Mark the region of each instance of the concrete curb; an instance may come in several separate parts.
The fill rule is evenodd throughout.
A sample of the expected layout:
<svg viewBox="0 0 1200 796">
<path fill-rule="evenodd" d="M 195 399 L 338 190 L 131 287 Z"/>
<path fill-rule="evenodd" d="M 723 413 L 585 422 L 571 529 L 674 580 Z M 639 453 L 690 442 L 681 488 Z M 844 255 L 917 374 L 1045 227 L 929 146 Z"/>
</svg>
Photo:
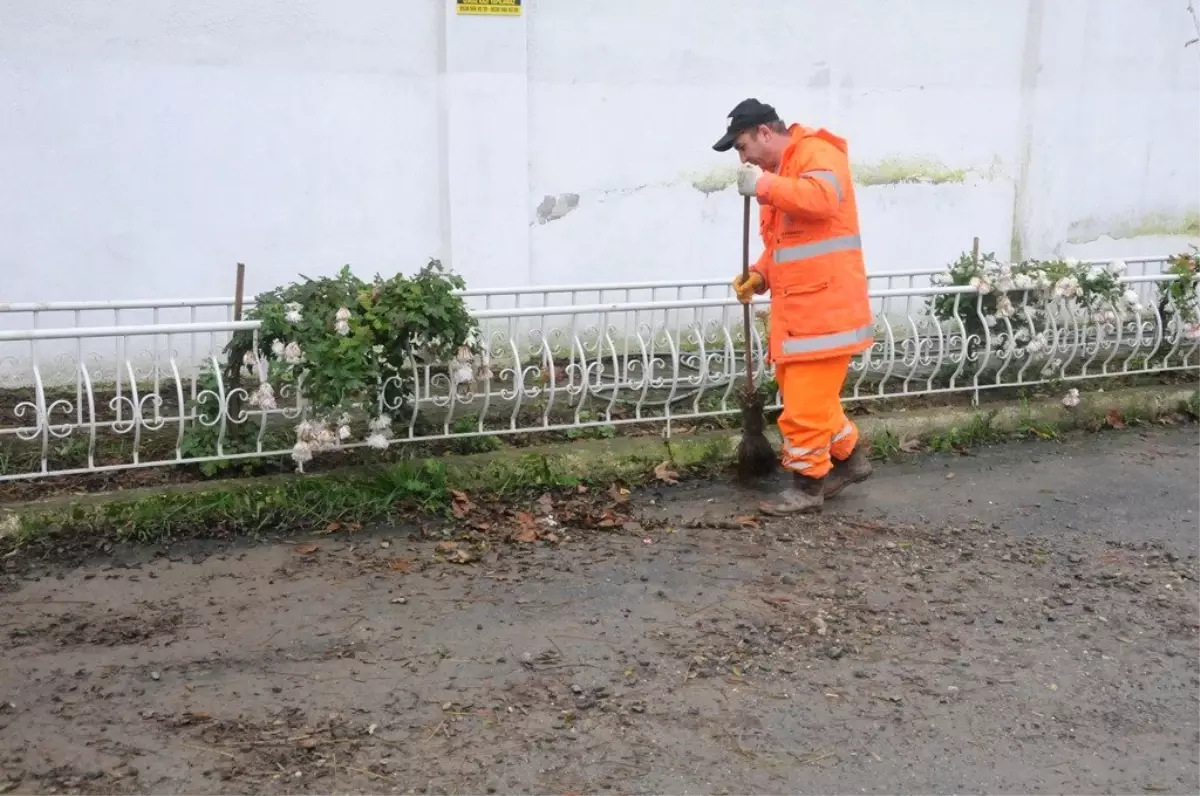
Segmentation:
<svg viewBox="0 0 1200 796">
<path fill-rule="evenodd" d="M 542 473 L 555 483 L 573 480 L 581 482 L 621 482 L 631 486 L 654 480 L 654 469 L 665 461 L 678 472 L 709 470 L 731 464 L 741 435 L 730 430 L 663 438 L 654 436 L 588 440 L 542 446 L 445 457 L 435 460 L 445 471 L 447 488 L 469 492 L 504 492 L 513 487 L 538 487 Z M 864 440 L 878 449 L 906 440 L 928 440 L 966 431 L 965 443 L 994 442 L 1014 435 L 1102 428 L 1114 409 L 1127 422 L 1143 422 L 1179 412 L 1182 407 L 1197 400 L 1197 388 L 1136 387 L 1106 392 L 1081 393 L 1079 406 L 1067 409 L 1060 401 L 1008 402 L 976 407 L 948 407 L 907 410 L 855 417 Z M 26 518 L 52 518 L 51 525 L 68 528 L 73 520 L 86 525 L 96 513 L 114 517 L 113 507 L 162 500 L 163 488 L 149 488 L 83 495 L 60 495 L 34 502 L 11 504 L 0 510 L 0 539 L 23 532 Z M 344 484 L 379 473 L 380 467 L 305 475 L 288 474 L 171 485 L 171 494 L 201 496 L 245 493 L 331 479 Z M 778 433 L 772 426 L 767 433 L 778 444 Z"/>
</svg>

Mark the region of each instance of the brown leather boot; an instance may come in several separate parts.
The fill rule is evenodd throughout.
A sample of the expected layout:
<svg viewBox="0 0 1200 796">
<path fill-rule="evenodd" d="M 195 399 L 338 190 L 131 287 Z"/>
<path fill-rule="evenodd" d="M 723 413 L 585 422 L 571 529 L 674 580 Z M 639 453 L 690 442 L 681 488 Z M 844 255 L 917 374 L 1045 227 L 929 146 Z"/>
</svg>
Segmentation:
<svg viewBox="0 0 1200 796">
<path fill-rule="evenodd" d="M 771 503 L 764 503 L 760 505 L 760 512 L 773 516 L 785 516 L 816 511 L 822 507 L 824 498 L 824 479 L 815 479 L 796 474 L 793 477 L 793 485 L 784 490 L 780 495 L 778 501 Z"/>
<path fill-rule="evenodd" d="M 826 476 L 824 483 L 824 497 L 828 499 L 836 496 L 846 487 L 852 484 L 861 482 L 869 478 L 873 471 L 873 466 L 860 447 L 855 447 L 848 458 L 841 461 L 835 460 L 832 471 Z"/>
</svg>

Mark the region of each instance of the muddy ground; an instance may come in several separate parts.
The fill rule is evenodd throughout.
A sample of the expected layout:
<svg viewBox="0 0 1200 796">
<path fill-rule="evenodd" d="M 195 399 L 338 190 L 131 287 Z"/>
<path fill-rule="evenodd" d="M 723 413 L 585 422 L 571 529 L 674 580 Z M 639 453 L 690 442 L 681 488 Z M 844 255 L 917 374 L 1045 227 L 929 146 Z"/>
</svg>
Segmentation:
<svg viewBox="0 0 1200 796">
<path fill-rule="evenodd" d="M 273 540 L 177 544 L 169 549 L 116 550 L 100 558 L 9 556 L 1 601 L 5 654 L 0 680 L 0 792 L 80 793 L 581 793 L 605 791 L 633 793 L 1200 793 L 1198 546 L 1200 456 L 1194 427 L 1023 444 L 881 467 L 871 482 L 847 491 L 818 518 L 767 521 L 750 517 L 758 498 L 722 483 L 687 483 L 626 495 L 576 496 L 600 502 L 611 529 L 572 528 L 578 508 L 546 499 L 515 519 L 464 503 L 456 530 L 384 528 Z M 499 541 L 505 533 L 542 537 L 536 545 Z"/>
</svg>

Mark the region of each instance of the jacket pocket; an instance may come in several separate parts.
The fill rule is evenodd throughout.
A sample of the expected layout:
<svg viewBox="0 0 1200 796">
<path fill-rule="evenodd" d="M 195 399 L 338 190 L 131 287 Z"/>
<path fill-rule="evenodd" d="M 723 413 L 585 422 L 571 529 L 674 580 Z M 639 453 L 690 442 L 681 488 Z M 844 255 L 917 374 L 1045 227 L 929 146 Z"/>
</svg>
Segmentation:
<svg viewBox="0 0 1200 796">
<path fill-rule="evenodd" d="M 810 282 L 790 285 L 784 288 L 778 298 L 779 303 L 778 310 L 779 317 L 776 322 L 787 337 L 803 337 L 827 334 L 838 331 L 838 317 L 840 308 L 834 305 L 831 283 L 827 278 Z"/>
</svg>

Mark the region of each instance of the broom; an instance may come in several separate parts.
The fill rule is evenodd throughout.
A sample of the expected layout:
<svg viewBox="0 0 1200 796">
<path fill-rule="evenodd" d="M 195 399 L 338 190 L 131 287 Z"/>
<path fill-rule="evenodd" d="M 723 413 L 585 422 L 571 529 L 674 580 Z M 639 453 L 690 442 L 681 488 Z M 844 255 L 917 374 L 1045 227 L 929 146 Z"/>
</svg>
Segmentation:
<svg viewBox="0 0 1200 796">
<path fill-rule="evenodd" d="M 765 423 L 762 398 L 756 388 L 754 380 L 753 347 L 751 305 L 743 304 L 746 372 L 746 385 L 741 399 L 742 437 L 737 448 L 737 466 L 739 479 L 747 481 L 771 474 L 777 466 L 777 455 L 764 433 Z M 742 269 L 743 277 L 749 276 L 750 196 L 744 197 L 743 221 L 743 258 Z"/>
</svg>

